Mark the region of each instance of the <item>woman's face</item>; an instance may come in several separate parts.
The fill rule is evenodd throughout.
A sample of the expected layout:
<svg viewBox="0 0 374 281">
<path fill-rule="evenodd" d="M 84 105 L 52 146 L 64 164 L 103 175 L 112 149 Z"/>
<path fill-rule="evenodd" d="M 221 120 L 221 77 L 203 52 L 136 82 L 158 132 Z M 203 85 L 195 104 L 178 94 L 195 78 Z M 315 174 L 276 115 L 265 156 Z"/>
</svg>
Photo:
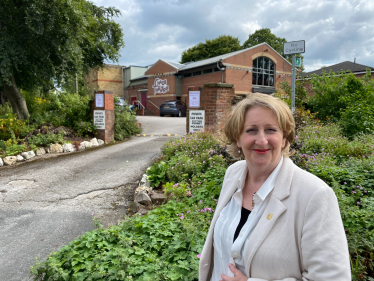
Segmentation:
<svg viewBox="0 0 374 281">
<path fill-rule="evenodd" d="M 280 128 L 276 116 L 271 109 L 260 107 L 254 107 L 246 112 L 243 131 L 237 141 L 237 146 L 242 149 L 244 155 L 249 165 L 254 165 L 258 168 L 271 171 L 276 167 L 280 160 L 282 153 L 282 148 L 284 148 L 286 141 Z"/>
</svg>

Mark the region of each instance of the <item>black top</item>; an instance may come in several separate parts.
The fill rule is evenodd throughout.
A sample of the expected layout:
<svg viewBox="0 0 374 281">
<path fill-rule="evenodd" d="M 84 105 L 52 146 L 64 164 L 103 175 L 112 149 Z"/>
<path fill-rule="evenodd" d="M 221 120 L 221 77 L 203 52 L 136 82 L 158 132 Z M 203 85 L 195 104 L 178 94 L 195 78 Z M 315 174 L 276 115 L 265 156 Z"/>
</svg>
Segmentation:
<svg viewBox="0 0 374 281">
<path fill-rule="evenodd" d="M 250 216 L 251 211 L 242 207 L 241 212 L 241 216 L 240 221 L 235 232 L 233 242 L 236 240 L 242 228 L 246 222 L 248 218 L 249 214 Z"/>
</svg>

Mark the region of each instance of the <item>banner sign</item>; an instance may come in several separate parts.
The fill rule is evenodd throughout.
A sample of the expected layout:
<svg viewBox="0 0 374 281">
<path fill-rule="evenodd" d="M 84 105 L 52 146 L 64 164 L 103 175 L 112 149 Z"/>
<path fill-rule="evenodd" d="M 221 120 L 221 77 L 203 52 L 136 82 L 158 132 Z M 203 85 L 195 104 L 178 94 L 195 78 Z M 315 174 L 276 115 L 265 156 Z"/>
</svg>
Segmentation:
<svg viewBox="0 0 374 281">
<path fill-rule="evenodd" d="M 167 79 L 161 80 L 163 79 L 157 78 L 156 78 L 152 87 L 153 89 L 154 87 L 154 94 L 161 93 L 165 93 L 169 91 L 169 86 L 167 84 Z"/>
</svg>

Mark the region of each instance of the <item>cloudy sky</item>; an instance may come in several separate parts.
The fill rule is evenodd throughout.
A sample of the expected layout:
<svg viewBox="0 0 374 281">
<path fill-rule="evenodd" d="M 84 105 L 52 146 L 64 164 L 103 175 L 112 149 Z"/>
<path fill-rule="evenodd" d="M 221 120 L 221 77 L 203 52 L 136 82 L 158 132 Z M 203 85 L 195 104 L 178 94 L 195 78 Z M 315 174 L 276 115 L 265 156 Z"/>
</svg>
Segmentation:
<svg viewBox="0 0 374 281">
<path fill-rule="evenodd" d="M 353 61 L 356 57 L 356 62 L 362 64 L 374 67 L 374 0 L 368 0 L 257 0 L 148 0 L 90 0 L 99 6 L 113 6 L 121 10 L 122 16 L 114 20 L 122 26 L 124 36 L 125 46 L 121 51 L 121 57 L 118 64 L 126 66 L 133 65 L 144 66 L 155 63 L 158 59 L 179 62 L 183 51 L 207 39 L 214 39 L 221 35 L 231 35 L 239 38 L 241 44 L 255 31 L 262 28 L 270 28 L 272 33 L 289 41 L 305 40 L 306 50 L 304 57 L 304 64 L 306 71 L 310 71 L 344 61 Z"/>
</svg>

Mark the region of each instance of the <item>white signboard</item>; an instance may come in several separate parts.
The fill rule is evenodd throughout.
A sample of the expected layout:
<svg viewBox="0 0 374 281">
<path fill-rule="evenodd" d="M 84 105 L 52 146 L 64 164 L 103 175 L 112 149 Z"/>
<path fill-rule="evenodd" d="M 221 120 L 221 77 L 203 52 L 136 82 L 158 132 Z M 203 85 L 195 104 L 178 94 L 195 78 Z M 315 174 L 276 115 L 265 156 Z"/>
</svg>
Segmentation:
<svg viewBox="0 0 374 281">
<path fill-rule="evenodd" d="M 200 107 L 200 91 L 189 91 L 189 107 L 193 107 L 196 108 Z"/>
<path fill-rule="evenodd" d="M 104 107 L 104 94 L 100 93 L 99 93 L 95 95 L 95 99 L 96 107 Z"/>
<path fill-rule="evenodd" d="M 97 129 L 105 129 L 105 110 L 94 110 L 94 125 L 95 125 Z"/>
<path fill-rule="evenodd" d="M 191 133 L 200 132 L 198 131 L 203 132 L 205 127 L 205 110 L 190 110 L 189 113 L 189 132 Z"/>
<path fill-rule="evenodd" d="M 300 40 L 302 41 L 297 41 L 284 43 L 283 47 L 283 51 L 284 55 L 290 55 L 294 54 L 305 53 L 305 40 Z"/>
<path fill-rule="evenodd" d="M 152 87 L 153 89 L 154 87 L 154 94 L 161 93 L 167 93 L 169 90 L 169 86 L 167 84 L 167 79 L 164 79 L 156 78 Z"/>
</svg>

